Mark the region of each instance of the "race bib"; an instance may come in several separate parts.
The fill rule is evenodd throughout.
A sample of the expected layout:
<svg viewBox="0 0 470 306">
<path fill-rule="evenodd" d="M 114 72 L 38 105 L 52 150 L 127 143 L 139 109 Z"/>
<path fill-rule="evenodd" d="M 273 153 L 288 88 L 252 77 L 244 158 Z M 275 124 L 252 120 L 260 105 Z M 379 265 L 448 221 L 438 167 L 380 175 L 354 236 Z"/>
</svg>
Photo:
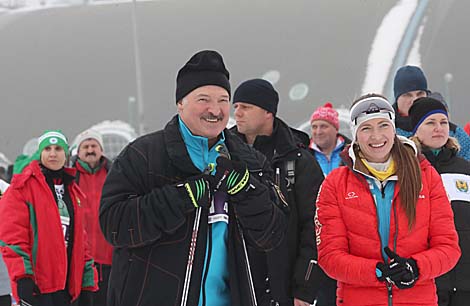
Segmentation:
<svg viewBox="0 0 470 306">
<path fill-rule="evenodd" d="M 217 222 L 224 222 L 228 224 L 229 220 L 228 209 L 227 194 L 224 192 L 216 192 L 214 195 L 210 209 L 208 219 L 208 223 L 211 224 Z"/>
<path fill-rule="evenodd" d="M 58 200 L 62 200 L 63 199 L 64 191 L 65 193 L 64 186 L 63 184 L 62 184 L 58 185 L 54 185 L 56 194 Z"/>
<path fill-rule="evenodd" d="M 63 199 L 64 193 L 65 191 L 63 183 L 59 185 L 54 185 L 57 198 L 57 203 L 60 216 L 61 223 L 64 237 L 65 244 L 66 246 L 68 245 L 70 228 L 70 217 L 66 204 Z"/>
<path fill-rule="evenodd" d="M 70 218 L 65 216 L 61 216 L 60 219 L 61 219 L 61 223 L 64 237 L 65 245 L 68 246 L 69 237 L 70 219 Z"/>
</svg>

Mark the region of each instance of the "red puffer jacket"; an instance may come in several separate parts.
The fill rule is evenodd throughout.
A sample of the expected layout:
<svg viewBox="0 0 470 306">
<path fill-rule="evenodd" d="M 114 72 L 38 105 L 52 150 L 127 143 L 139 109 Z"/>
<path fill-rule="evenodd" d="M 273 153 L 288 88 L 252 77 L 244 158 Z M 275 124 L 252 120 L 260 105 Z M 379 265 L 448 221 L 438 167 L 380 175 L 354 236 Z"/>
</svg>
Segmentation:
<svg viewBox="0 0 470 306">
<path fill-rule="evenodd" d="M 84 212 L 84 223 L 85 229 L 88 235 L 91 255 L 97 263 L 102 264 L 111 265 L 113 248 L 105 239 L 99 224 L 99 209 L 102 190 L 107 173 L 107 168 L 105 164 L 102 165 L 96 173 L 92 173 L 86 169 L 77 161 L 74 166 L 76 167 L 79 187 L 84 192 L 87 197 L 86 204 L 82 205 Z M 103 163 L 107 163 L 105 159 Z"/>
<path fill-rule="evenodd" d="M 14 295 L 17 300 L 16 285 L 17 280 L 24 277 L 32 277 L 42 294 L 64 290 L 67 281 L 69 292 L 73 300 L 78 297 L 82 289 L 94 291 L 97 289 L 97 275 L 93 262 L 86 249 L 86 236 L 83 226 L 83 214 L 81 206 L 86 199 L 74 181 L 68 185 L 68 190 L 74 206 L 74 227 L 73 248 L 70 263 L 67 262 L 67 253 L 59 213 L 56 202 L 37 161 L 33 161 L 21 174 L 15 175 L 9 188 L 0 201 L 0 246 L 2 246 L 3 257 L 8 269 Z M 76 170 L 66 168 L 66 173 L 74 175 Z"/>
<path fill-rule="evenodd" d="M 380 238 L 377 221 L 376 206 L 364 176 L 344 166 L 332 171 L 322 185 L 317 201 L 317 213 L 315 219 L 319 257 L 319 264 L 327 274 L 338 281 L 337 298 L 337 305 L 389 305 L 386 284 L 377 280 L 375 271 L 377 262 L 382 261 Z M 413 288 L 401 290 L 393 286 L 393 305 L 437 305 L 437 299 L 434 278 L 450 270 L 457 262 L 460 256 L 457 233 L 454 226 L 452 210 L 440 177 L 440 176 L 425 158 L 421 161 L 422 181 L 423 185 L 416 208 L 416 221 L 410 232 L 408 228 L 408 219 L 400 204 L 398 183 L 395 188 L 391 213 L 389 247 L 402 257 L 410 257 L 416 260 L 419 270 L 419 278 Z M 393 245 L 396 239 L 396 250 Z M 394 209 L 397 217 L 394 217 Z"/>
</svg>

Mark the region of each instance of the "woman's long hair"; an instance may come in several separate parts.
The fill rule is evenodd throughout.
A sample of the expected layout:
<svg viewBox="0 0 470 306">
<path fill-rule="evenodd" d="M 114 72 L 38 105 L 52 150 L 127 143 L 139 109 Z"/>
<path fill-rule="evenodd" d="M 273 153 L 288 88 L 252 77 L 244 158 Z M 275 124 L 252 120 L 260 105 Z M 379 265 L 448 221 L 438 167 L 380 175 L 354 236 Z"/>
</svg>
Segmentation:
<svg viewBox="0 0 470 306">
<path fill-rule="evenodd" d="M 418 159 L 413 148 L 402 143 L 399 138 L 395 135 L 394 140 L 394 144 L 391 150 L 391 156 L 395 162 L 396 170 L 396 174 L 398 178 L 398 183 L 400 188 L 399 195 L 402 208 L 403 208 L 408 219 L 408 228 L 411 230 L 416 218 L 416 206 L 422 186 L 422 182 L 421 171 Z M 352 105 L 357 103 L 362 100 L 372 97 L 379 97 L 388 101 L 383 95 L 372 93 L 357 98 Z"/>
<path fill-rule="evenodd" d="M 422 186 L 422 176 L 419 162 L 412 147 L 402 143 L 397 136 L 395 136 L 394 143 L 391 150 L 391 154 L 396 166 L 396 175 L 397 175 L 400 188 L 399 196 L 401 201 L 401 205 L 408 219 L 408 226 L 410 231 L 416 219 L 416 206 Z"/>
</svg>

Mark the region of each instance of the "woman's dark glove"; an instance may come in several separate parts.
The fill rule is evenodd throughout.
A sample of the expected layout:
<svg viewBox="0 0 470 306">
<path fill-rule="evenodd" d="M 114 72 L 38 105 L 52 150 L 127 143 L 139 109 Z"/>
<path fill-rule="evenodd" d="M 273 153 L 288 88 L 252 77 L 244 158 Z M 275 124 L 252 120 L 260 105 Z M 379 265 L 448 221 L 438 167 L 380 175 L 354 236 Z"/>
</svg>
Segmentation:
<svg viewBox="0 0 470 306">
<path fill-rule="evenodd" d="M 381 262 L 377 263 L 376 268 L 376 274 L 379 281 L 386 281 L 394 285 L 400 289 L 405 289 L 412 288 L 419 276 L 419 272 L 416 261 L 411 258 L 403 258 L 386 247 L 384 250 L 387 255 L 390 259 L 390 263 L 389 264 Z"/>
</svg>

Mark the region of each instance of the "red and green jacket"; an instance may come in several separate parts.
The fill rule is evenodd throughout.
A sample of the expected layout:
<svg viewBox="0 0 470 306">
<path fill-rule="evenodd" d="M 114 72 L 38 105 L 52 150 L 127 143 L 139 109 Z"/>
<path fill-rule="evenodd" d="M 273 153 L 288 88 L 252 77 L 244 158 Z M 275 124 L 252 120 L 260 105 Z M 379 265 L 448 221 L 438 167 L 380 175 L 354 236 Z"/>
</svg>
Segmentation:
<svg viewBox="0 0 470 306">
<path fill-rule="evenodd" d="M 77 170 L 78 184 L 81 190 L 86 194 L 87 200 L 82 206 L 84 213 L 84 227 L 87 233 L 91 254 L 96 263 L 108 265 L 111 265 L 113 248 L 111 244 L 105 240 L 99 224 L 99 209 L 102 190 L 107 173 L 107 164 L 110 162 L 106 159 L 103 159 L 103 161 L 99 168 L 95 170 L 90 169 L 87 164 L 78 160 L 77 161 L 74 166 Z"/>
<path fill-rule="evenodd" d="M 33 161 L 21 174 L 15 175 L 9 188 L 0 201 L 0 243 L 4 260 L 9 272 L 14 296 L 18 299 L 16 281 L 24 277 L 32 277 L 42 294 L 55 292 L 65 289 L 67 283 L 69 292 L 73 301 L 77 298 L 82 290 L 97 291 L 97 273 L 92 259 L 87 249 L 86 234 L 83 228 L 83 205 L 86 198 L 74 181 L 67 186 L 73 204 L 74 212 L 74 228 L 73 249 L 70 262 L 68 262 L 66 249 L 59 212 L 56 202 L 37 161 Z M 66 173 L 75 176 L 75 169 L 65 168 Z"/>
</svg>

